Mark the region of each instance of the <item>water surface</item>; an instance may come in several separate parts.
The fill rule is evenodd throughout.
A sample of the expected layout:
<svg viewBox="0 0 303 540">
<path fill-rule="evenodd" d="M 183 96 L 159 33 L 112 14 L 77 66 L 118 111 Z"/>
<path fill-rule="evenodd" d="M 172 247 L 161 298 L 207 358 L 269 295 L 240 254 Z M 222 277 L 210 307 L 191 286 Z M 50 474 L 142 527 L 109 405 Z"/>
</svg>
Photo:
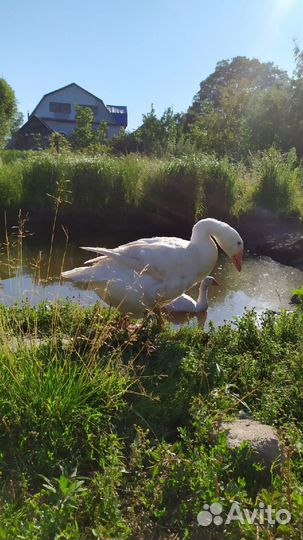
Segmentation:
<svg viewBox="0 0 303 540">
<path fill-rule="evenodd" d="M 17 301 L 29 300 L 34 306 L 44 300 L 53 301 L 57 299 L 72 299 L 84 305 L 94 304 L 100 299 L 93 290 L 80 289 L 71 282 L 59 280 L 62 268 L 69 269 L 82 265 L 89 255 L 80 249 L 76 243 L 71 243 L 66 247 L 63 242 L 55 243 L 50 261 L 49 259 L 49 243 L 41 239 L 29 237 L 24 239 L 22 245 L 14 240 L 9 249 L 9 257 L 5 245 L 2 244 L 0 252 L 0 302 L 10 305 Z M 207 323 L 211 320 L 218 325 L 231 320 L 235 317 L 243 315 L 246 309 L 255 309 L 259 315 L 267 309 L 278 311 L 283 308 L 290 308 L 289 302 L 292 290 L 301 286 L 303 282 L 303 272 L 297 269 L 280 264 L 268 258 L 248 254 L 245 258 L 242 272 L 238 273 L 225 255 L 221 254 L 212 275 L 220 282 L 220 287 L 212 287 L 209 292 L 209 307 L 207 317 Z M 102 241 L 94 241 L 96 245 L 114 246 L 122 242 L 114 239 Z M 197 288 L 193 288 L 190 293 L 193 297 L 197 298 Z M 83 245 L 83 241 L 79 241 L 79 245 Z"/>
</svg>

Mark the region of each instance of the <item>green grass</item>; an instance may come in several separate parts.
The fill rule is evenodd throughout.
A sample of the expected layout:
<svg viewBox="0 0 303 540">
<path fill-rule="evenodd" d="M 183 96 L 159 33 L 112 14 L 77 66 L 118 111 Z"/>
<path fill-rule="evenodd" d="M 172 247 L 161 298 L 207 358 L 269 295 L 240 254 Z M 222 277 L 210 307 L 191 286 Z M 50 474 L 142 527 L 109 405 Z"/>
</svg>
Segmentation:
<svg viewBox="0 0 303 540">
<path fill-rule="evenodd" d="M 22 152 L 20 157 L 2 152 L 0 162 L 0 202 L 2 210 L 16 210 L 20 208 L 25 212 L 39 212 L 50 216 L 55 198 L 60 197 L 60 214 L 63 221 L 72 216 L 76 219 L 80 216 L 110 222 L 117 216 L 136 219 L 140 210 L 140 219 L 163 218 L 173 226 L 177 221 L 188 227 L 198 218 L 205 216 L 214 216 L 220 219 L 227 219 L 245 212 L 255 206 L 262 206 L 284 216 L 303 216 L 303 179 L 302 169 L 297 163 L 292 152 L 284 156 L 274 148 L 253 157 L 248 165 L 231 163 L 227 159 L 219 160 L 212 155 L 201 154 L 160 160 L 134 154 L 118 157 L 66 153 L 58 156 L 48 151 L 28 152 L 25 159 Z"/>
<path fill-rule="evenodd" d="M 255 163 L 258 182 L 254 195 L 254 198 L 257 203 L 271 210 L 280 215 L 289 216 L 302 216 L 302 209 L 303 197 L 301 181 L 302 171 L 296 164 L 292 152 L 285 156 L 281 155 L 279 151 L 272 147 L 269 151 L 263 153 Z"/>
<path fill-rule="evenodd" d="M 291 509 L 292 521 L 285 527 L 259 526 L 259 537 L 270 540 L 276 538 L 297 539 L 302 537 L 303 483 L 303 421 L 302 402 L 303 312 L 300 308 L 293 314 L 265 315 L 261 326 L 257 326 L 253 311 L 234 323 L 204 333 L 201 329 L 184 327 L 177 332 L 167 325 L 162 329 L 148 318 L 139 332 L 130 332 L 126 318 L 98 306 L 83 308 L 70 302 L 65 303 L 0 307 L 0 538 L 33 540 L 111 538 L 140 539 L 256 539 L 256 528 L 235 521 L 226 528 L 211 526 L 206 529 L 198 527 L 196 518 L 204 503 L 219 502 L 227 512 L 233 500 L 250 509 L 257 508 L 260 500 L 277 508 Z M 275 426 L 284 442 L 286 459 L 280 471 L 274 467 L 269 477 L 247 461 L 245 447 L 234 454 L 227 447 L 225 437 L 217 435 L 219 422 L 235 417 L 242 408 L 250 411 L 254 418 Z"/>
</svg>

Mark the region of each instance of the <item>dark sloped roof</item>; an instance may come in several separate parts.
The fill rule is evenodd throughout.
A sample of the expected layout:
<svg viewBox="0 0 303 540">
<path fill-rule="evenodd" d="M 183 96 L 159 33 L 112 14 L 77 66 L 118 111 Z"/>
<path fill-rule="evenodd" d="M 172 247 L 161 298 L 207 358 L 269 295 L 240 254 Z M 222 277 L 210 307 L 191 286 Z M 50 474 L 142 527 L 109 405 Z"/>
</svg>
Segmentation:
<svg viewBox="0 0 303 540">
<path fill-rule="evenodd" d="M 49 133 L 53 133 L 53 129 L 48 126 L 42 119 L 34 114 L 32 114 L 28 120 L 23 125 L 18 131 L 17 133 L 21 135 L 28 133 L 40 132 L 41 128 L 42 126 L 44 130 L 44 131 L 48 131 Z"/>
</svg>

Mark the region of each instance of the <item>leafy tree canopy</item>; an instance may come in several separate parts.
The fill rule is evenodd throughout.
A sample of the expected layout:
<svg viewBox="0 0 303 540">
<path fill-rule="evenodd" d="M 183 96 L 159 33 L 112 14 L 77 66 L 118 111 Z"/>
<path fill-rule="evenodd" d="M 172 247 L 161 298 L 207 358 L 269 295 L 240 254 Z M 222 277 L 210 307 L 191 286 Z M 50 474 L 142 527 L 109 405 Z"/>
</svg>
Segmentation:
<svg viewBox="0 0 303 540">
<path fill-rule="evenodd" d="M 203 113 L 206 106 L 211 104 L 214 108 L 221 108 L 224 91 L 229 87 L 233 87 L 235 91 L 239 88 L 244 91 L 250 94 L 262 90 L 268 89 L 274 86 L 285 87 L 289 86 L 290 81 L 286 72 L 280 69 L 271 62 L 266 63 L 262 63 L 257 59 L 249 59 L 245 57 L 239 56 L 229 60 L 223 60 L 217 63 L 215 71 L 200 83 L 200 89 L 194 97 L 192 105 L 188 111 L 190 115 Z"/>
<path fill-rule="evenodd" d="M 15 93 L 9 84 L 2 77 L 0 80 L 0 147 L 4 147 L 8 139 L 11 134 L 17 115 L 17 109 Z"/>
<path fill-rule="evenodd" d="M 290 79 L 285 71 L 281 70 L 271 62 L 263 63 L 256 59 L 249 59 L 244 56 L 218 62 L 215 71 L 200 84 L 200 90 L 194 97 L 193 101 L 184 118 L 184 129 L 193 144 L 197 149 L 205 151 L 212 151 L 221 156 L 227 154 L 237 159 L 246 156 L 248 152 L 269 148 L 273 143 L 286 151 L 292 146 L 296 146 L 298 153 L 302 155 L 296 143 L 299 139 L 298 130 L 300 125 L 298 117 L 298 106 L 302 94 L 299 88 L 298 77 L 300 73 L 300 51 L 295 50 L 297 61 L 297 77 L 295 81 Z"/>
</svg>

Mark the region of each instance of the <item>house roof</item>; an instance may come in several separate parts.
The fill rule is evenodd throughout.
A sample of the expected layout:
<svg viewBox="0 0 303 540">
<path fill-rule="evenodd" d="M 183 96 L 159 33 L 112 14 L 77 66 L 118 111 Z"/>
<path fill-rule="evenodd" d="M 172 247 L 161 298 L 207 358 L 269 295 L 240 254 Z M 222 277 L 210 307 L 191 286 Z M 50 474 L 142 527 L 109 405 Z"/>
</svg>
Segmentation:
<svg viewBox="0 0 303 540">
<path fill-rule="evenodd" d="M 43 127 L 51 133 L 55 130 L 49 127 L 50 126 L 39 117 L 34 114 L 32 114 L 29 118 L 21 127 L 18 131 L 17 133 L 19 134 L 28 133 L 30 128 L 30 127 L 39 124 L 43 126 Z"/>
<path fill-rule="evenodd" d="M 113 118 L 113 124 L 116 124 L 127 127 L 127 106 L 106 106 L 101 98 L 98 97 L 85 89 L 76 83 L 73 82 L 48 93 L 44 94 L 43 96 L 36 106 L 31 115 L 35 115 L 35 112 L 45 97 L 70 87 L 75 86 L 93 97 L 93 98 L 98 100 L 106 107 Z M 110 108 L 124 109 L 124 113 L 113 113 Z"/>
</svg>

